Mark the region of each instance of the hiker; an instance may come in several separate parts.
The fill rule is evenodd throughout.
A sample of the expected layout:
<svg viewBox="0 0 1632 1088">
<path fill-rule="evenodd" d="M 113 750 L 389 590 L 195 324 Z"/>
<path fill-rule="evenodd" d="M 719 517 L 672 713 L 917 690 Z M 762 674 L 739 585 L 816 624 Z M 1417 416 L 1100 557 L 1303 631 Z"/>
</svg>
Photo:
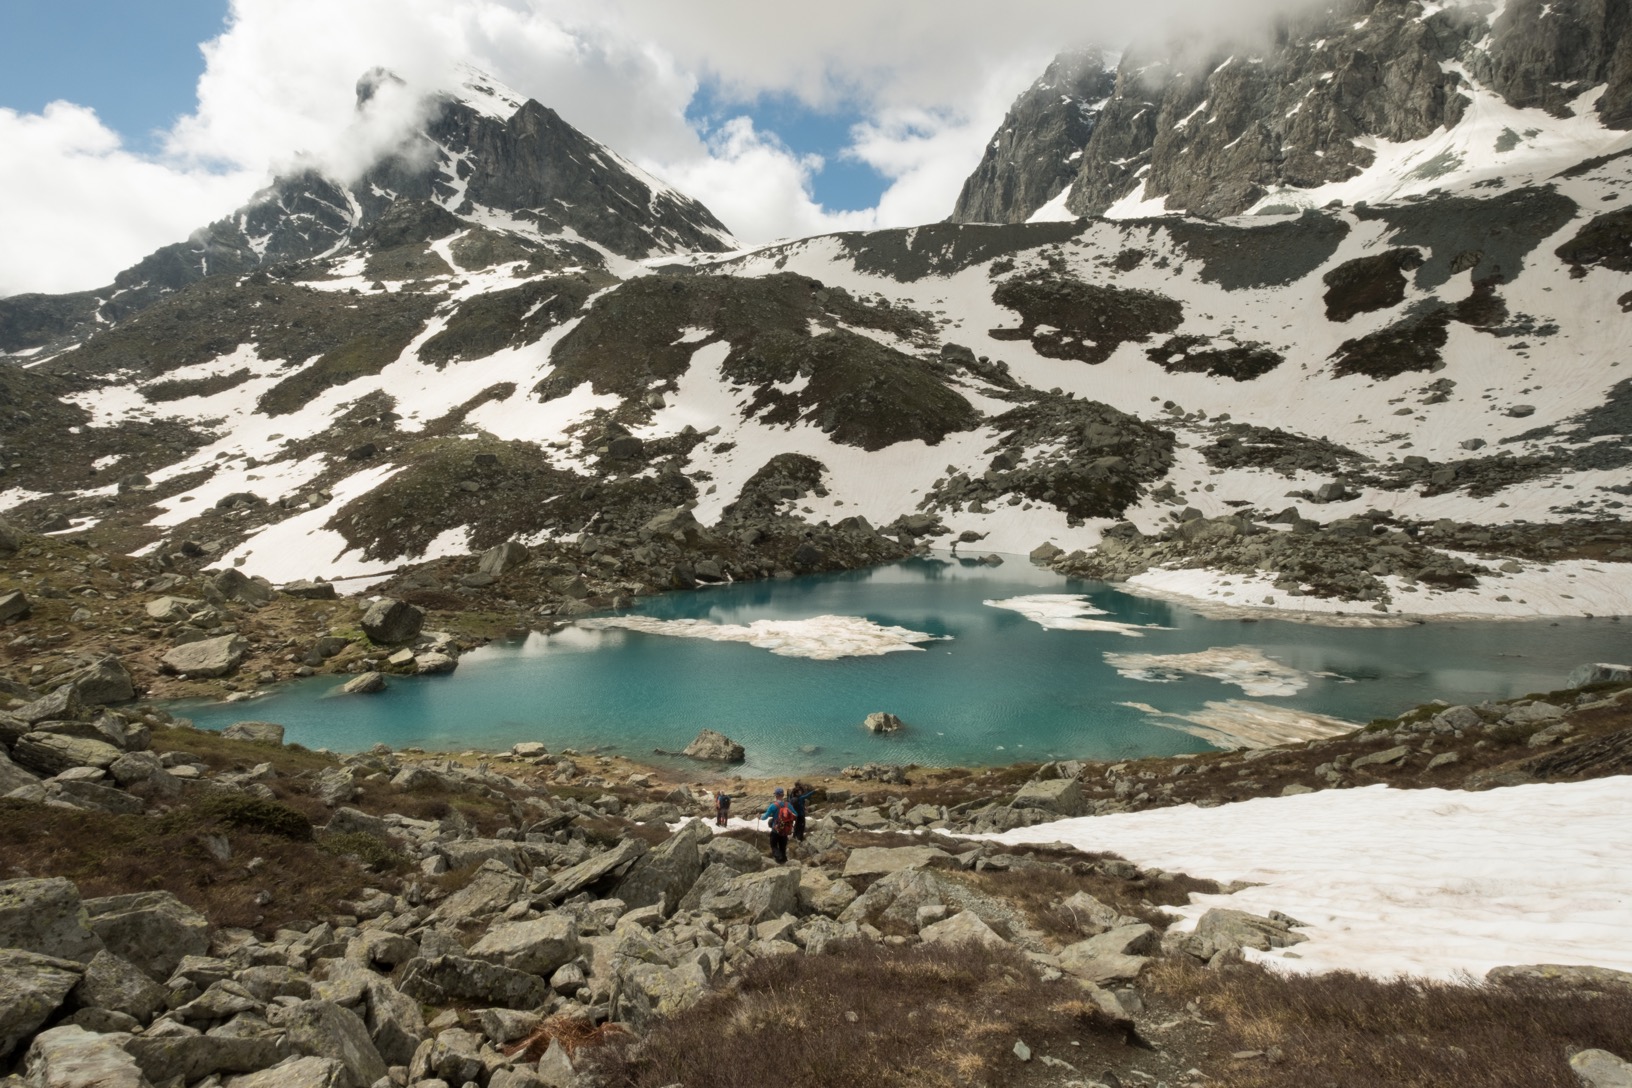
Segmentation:
<svg viewBox="0 0 1632 1088">
<path fill-rule="evenodd" d="M 794 829 L 796 821 L 794 811 L 787 801 L 784 788 L 777 787 L 774 792 L 774 796 L 763 817 L 769 825 L 771 856 L 778 865 L 787 862 L 787 849 L 789 838 Z"/>
<path fill-rule="evenodd" d="M 717 793 L 715 800 L 716 810 L 716 823 L 719 828 L 727 828 L 732 800 L 729 794 L 723 790 Z"/>
<path fill-rule="evenodd" d="M 795 816 L 795 824 L 793 834 L 793 838 L 801 842 L 805 840 L 807 807 L 808 801 L 816 790 L 799 781 L 795 781 L 792 788 L 792 796 L 788 799 Z"/>
</svg>

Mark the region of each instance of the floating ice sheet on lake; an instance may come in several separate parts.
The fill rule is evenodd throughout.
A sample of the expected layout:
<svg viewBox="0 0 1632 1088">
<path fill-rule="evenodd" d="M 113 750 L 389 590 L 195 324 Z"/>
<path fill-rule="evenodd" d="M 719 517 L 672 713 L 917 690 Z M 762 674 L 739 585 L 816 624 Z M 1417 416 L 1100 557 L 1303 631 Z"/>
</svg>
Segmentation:
<svg viewBox="0 0 1632 1088">
<path fill-rule="evenodd" d="M 941 637 L 900 627 L 880 625 L 862 617 L 826 615 L 800 620 L 756 620 L 746 625 L 720 624 L 698 619 L 664 619 L 642 616 L 621 616 L 578 621 L 580 627 L 595 630 L 618 628 L 651 634 L 729 642 L 742 642 L 782 656 L 827 660 L 857 656 L 875 656 L 887 653 L 922 649 L 916 643 L 939 641 Z"/>
<path fill-rule="evenodd" d="M 1308 674 L 1271 659 L 1254 647 L 1236 646 L 1173 655 L 1105 653 L 1105 660 L 1122 675 L 1130 679 L 1152 682 L 1170 682 L 1185 674 L 1208 677 L 1240 687 L 1245 694 L 1258 697 L 1291 696 L 1308 685 Z"/>
<path fill-rule="evenodd" d="M 1112 851 L 1137 864 L 1250 886 L 1233 894 L 1195 895 L 1186 906 L 1163 908 L 1182 916 L 1175 928 L 1186 931 L 1208 908 L 1225 907 L 1262 915 L 1276 909 L 1300 920 L 1308 941 L 1293 948 L 1247 955 L 1287 970 L 1311 972 L 1344 969 L 1380 976 L 1398 973 L 1444 978 L 1510 964 L 1583 964 L 1632 971 L 1632 868 L 1624 860 L 1632 854 L 1632 775 L 1576 783 L 1527 785 L 1477 792 L 1434 789 L 1397 790 L 1382 785 L 1252 800 L 1203 809 L 1191 805 L 1053 822 L 992 836 L 1003 842 L 1065 842 L 1088 851 Z"/>
<path fill-rule="evenodd" d="M 1068 594 L 1029 594 L 998 600 L 989 599 L 982 602 L 987 606 L 1015 611 L 1046 629 L 1094 632 L 1112 632 L 1134 637 L 1143 637 L 1145 630 L 1165 630 L 1158 625 L 1141 625 L 1092 618 L 1111 614 L 1092 605 L 1085 596 Z"/>
<path fill-rule="evenodd" d="M 1202 709 L 1188 712 L 1163 711 L 1144 703 L 1126 702 L 1119 704 L 1151 715 L 1154 724 L 1181 730 L 1222 748 L 1264 748 L 1345 734 L 1357 728 L 1355 723 L 1316 713 L 1246 700 L 1207 701 Z"/>
</svg>

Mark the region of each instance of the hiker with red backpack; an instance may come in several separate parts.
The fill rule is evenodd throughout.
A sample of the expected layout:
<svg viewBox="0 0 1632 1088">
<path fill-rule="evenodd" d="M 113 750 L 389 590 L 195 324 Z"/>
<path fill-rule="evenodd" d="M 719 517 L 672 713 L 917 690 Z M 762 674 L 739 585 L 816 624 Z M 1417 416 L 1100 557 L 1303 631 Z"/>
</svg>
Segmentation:
<svg viewBox="0 0 1632 1088">
<path fill-rule="evenodd" d="M 779 787 L 774 790 L 774 796 L 763 817 L 769 825 L 771 854 L 773 861 L 781 865 L 787 861 L 787 846 L 796 824 L 796 816 L 792 807 L 788 802 L 783 788 Z"/>
</svg>

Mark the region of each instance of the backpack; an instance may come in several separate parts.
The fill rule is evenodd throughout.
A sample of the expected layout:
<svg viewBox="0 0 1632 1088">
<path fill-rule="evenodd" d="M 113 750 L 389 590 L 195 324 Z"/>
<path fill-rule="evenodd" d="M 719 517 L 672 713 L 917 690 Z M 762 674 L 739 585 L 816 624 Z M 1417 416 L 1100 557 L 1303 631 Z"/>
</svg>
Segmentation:
<svg viewBox="0 0 1632 1088">
<path fill-rule="evenodd" d="M 787 803 L 784 801 L 777 804 L 772 824 L 774 832 L 785 837 L 791 835 L 795 827 L 795 813 Z"/>
<path fill-rule="evenodd" d="M 729 795 L 722 792 L 716 796 L 716 808 L 723 811 L 729 811 L 732 802 Z"/>
</svg>

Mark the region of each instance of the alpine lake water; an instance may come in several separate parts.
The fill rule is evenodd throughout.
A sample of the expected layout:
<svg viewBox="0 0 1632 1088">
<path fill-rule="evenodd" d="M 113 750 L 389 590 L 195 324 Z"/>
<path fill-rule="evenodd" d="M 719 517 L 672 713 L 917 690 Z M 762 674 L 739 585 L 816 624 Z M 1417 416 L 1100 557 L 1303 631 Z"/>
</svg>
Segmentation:
<svg viewBox="0 0 1632 1088">
<path fill-rule="evenodd" d="M 654 760 L 654 750 L 679 751 L 705 726 L 744 744 L 748 762 L 732 770 L 751 776 L 825 771 L 867 761 L 937 766 L 998 764 L 1059 758 L 1116 759 L 1200 751 L 1216 746 L 1184 729 L 1297 710 L 1362 724 L 1432 699 L 1473 703 L 1556 689 L 1579 663 L 1632 658 L 1632 624 L 1600 619 L 1436 623 L 1401 627 L 1331 627 L 1293 621 L 1207 618 L 1182 605 L 1138 596 L 1108 584 L 1068 580 L 1013 556 L 998 567 L 940 555 L 849 573 L 720 586 L 650 598 L 624 613 L 483 647 L 464 656 L 456 673 L 429 677 L 393 677 L 381 695 L 338 695 L 344 676 L 290 682 L 251 702 L 173 704 L 201 728 L 219 729 L 241 719 L 279 722 L 291 743 L 349 753 L 382 743 L 438 751 L 503 750 L 520 741 Z M 607 620 L 666 631 L 714 634 L 718 626 L 780 621 L 783 647 L 823 653 L 837 636 L 869 645 L 907 645 L 897 627 L 935 639 L 874 656 L 785 656 L 759 645 L 602 625 Z M 861 723 L 874 710 L 896 713 L 907 725 L 899 734 L 870 735 Z M 1052 629 L 1015 608 L 1063 621 L 1101 629 Z"/>
</svg>

